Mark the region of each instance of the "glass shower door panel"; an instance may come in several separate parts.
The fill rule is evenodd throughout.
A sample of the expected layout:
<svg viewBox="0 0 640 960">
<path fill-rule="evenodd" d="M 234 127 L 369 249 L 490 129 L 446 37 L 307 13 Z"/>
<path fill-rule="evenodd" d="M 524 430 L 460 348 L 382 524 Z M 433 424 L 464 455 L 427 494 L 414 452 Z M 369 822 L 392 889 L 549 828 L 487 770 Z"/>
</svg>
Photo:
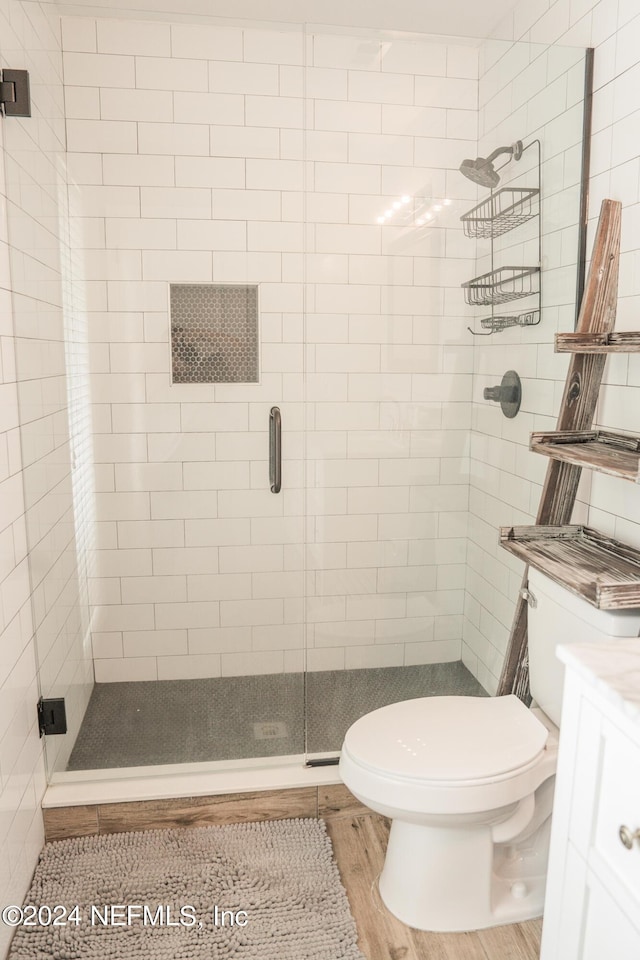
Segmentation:
<svg viewBox="0 0 640 960">
<path fill-rule="evenodd" d="M 302 245 L 302 34 L 296 29 L 194 27 L 172 24 L 175 44 L 193 48 L 193 76 L 200 68 L 202 50 L 211 48 L 207 93 L 175 92 L 175 183 L 152 189 L 138 179 L 142 203 L 139 217 L 106 215 L 106 238 L 116 279 L 107 284 L 109 311 L 88 316 L 98 359 L 109 357 L 110 366 L 93 375 L 98 538 L 92 592 L 96 685 L 85 724 L 71 759 L 71 769 L 237 761 L 271 762 L 274 757 L 303 753 L 303 672 Z M 281 491 L 271 492 L 270 426 L 274 406 L 281 415 Z M 146 125 L 142 103 L 137 121 L 142 142 L 159 134 L 155 124 Z M 125 282 L 133 262 L 143 263 L 141 282 Z M 113 341 L 130 337 L 138 329 L 139 343 Z M 222 59 L 223 51 L 233 53 L 234 64 Z"/>
<path fill-rule="evenodd" d="M 309 514 L 307 628 L 307 749 L 312 755 L 335 754 L 349 725 L 363 714 L 386 703 L 437 692 L 478 692 L 479 688 L 461 664 L 472 359 L 460 284 L 473 268 L 474 245 L 464 243 L 459 219 L 471 191 L 456 169 L 464 156 L 475 155 L 475 81 L 446 74 L 447 59 L 458 62 L 457 50 L 440 41 L 317 33 L 312 37 L 307 86 L 313 98 L 307 135 L 308 180 L 307 323 L 308 358 L 305 393 L 309 410 L 307 509 Z M 438 76 L 439 97 L 456 109 L 425 110 L 429 73 Z M 332 101 L 324 99 L 316 80 L 331 77 Z"/>
</svg>

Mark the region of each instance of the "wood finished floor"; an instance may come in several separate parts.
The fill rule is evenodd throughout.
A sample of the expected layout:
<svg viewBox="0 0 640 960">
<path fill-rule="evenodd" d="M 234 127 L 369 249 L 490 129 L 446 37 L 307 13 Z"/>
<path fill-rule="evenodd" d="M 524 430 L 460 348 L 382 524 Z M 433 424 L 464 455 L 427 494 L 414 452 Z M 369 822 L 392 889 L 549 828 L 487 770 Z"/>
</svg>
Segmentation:
<svg viewBox="0 0 640 960">
<path fill-rule="evenodd" d="M 541 921 L 537 920 L 519 924 L 460 934 L 431 933 L 410 929 L 395 919 L 381 903 L 375 883 L 382 868 L 388 833 L 386 822 L 380 817 L 369 815 L 327 820 L 327 828 L 332 840 L 335 855 L 358 929 L 360 947 L 367 960 L 539 960 Z"/>
</svg>

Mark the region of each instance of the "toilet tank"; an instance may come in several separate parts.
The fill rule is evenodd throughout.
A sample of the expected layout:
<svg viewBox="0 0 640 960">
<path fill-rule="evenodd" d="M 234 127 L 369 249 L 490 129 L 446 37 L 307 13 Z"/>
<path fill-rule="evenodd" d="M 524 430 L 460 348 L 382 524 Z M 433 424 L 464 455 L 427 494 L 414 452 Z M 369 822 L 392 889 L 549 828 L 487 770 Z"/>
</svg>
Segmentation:
<svg viewBox="0 0 640 960">
<path fill-rule="evenodd" d="M 640 637 L 640 609 L 626 610 L 599 610 L 531 567 L 528 574 L 529 591 L 535 599 L 534 606 L 530 601 L 528 611 L 528 638 L 530 686 L 532 697 L 544 712 L 556 725 L 560 724 L 564 670 L 564 666 L 556 657 L 556 647 L 561 644 L 600 642 L 615 642 L 616 638 Z"/>
</svg>

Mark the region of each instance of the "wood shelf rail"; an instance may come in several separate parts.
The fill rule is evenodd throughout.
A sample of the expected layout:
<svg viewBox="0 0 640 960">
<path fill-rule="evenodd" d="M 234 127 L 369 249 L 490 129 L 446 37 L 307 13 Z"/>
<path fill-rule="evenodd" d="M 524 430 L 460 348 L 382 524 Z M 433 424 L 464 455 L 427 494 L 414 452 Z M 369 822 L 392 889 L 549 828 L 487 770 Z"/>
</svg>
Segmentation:
<svg viewBox="0 0 640 960">
<path fill-rule="evenodd" d="M 600 609 L 627 609 L 640 607 L 640 551 L 591 529 L 579 525 L 503 527 L 500 531 L 501 546 L 573 593 Z"/>
<path fill-rule="evenodd" d="M 602 203 L 592 256 L 577 324 L 577 332 L 582 335 L 609 335 L 614 329 L 618 294 L 621 206 L 619 201 L 605 199 Z M 605 352 L 590 353 L 582 352 L 571 356 L 557 423 L 557 431 L 584 431 L 592 429 L 606 358 Z M 562 526 L 570 523 L 582 467 L 574 463 L 550 459 L 536 519 L 538 525 Z M 517 601 L 505 659 L 497 690 L 498 695 L 515 694 L 528 705 L 531 701 L 529 682 L 527 632 L 527 602 L 521 595 Z M 527 572 L 525 567 L 522 586 L 527 586 Z"/>
<path fill-rule="evenodd" d="M 631 332 L 585 333 L 580 332 L 558 333 L 555 337 L 555 350 L 559 353 L 627 353 L 640 351 L 640 330 Z"/>
<path fill-rule="evenodd" d="M 640 483 L 640 436 L 601 430 L 588 431 L 536 432 L 531 434 L 530 447 L 532 451 L 560 461 L 590 468 L 602 473 Z"/>
</svg>

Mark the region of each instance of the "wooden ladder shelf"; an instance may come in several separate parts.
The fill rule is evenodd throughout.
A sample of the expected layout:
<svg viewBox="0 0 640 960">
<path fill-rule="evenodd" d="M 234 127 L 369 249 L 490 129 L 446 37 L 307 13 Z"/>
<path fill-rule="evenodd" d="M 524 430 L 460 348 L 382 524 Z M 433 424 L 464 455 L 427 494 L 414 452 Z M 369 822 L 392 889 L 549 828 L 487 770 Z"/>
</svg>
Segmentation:
<svg viewBox="0 0 640 960">
<path fill-rule="evenodd" d="M 640 458 L 639 437 L 592 430 L 607 353 L 640 351 L 640 332 L 614 334 L 619 270 L 621 203 L 611 200 L 603 200 L 591 263 L 575 333 L 557 334 L 555 350 L 572 354 L 555 433 L 533 433 L 530 448 L 550 458 L 535 527 L 504 528 L 501 532 L 502 545 L 596 606 L 640 606 L 640 552 L 592 531 L 570 525 L 581 471 L 584 466 L 638 482 Z M 517 604 L 497 695 L 514 693 L 530 704 L 527 640 L 527 602 L 523 594 L 528 578 L 528 565 Z"/>
</svg>

